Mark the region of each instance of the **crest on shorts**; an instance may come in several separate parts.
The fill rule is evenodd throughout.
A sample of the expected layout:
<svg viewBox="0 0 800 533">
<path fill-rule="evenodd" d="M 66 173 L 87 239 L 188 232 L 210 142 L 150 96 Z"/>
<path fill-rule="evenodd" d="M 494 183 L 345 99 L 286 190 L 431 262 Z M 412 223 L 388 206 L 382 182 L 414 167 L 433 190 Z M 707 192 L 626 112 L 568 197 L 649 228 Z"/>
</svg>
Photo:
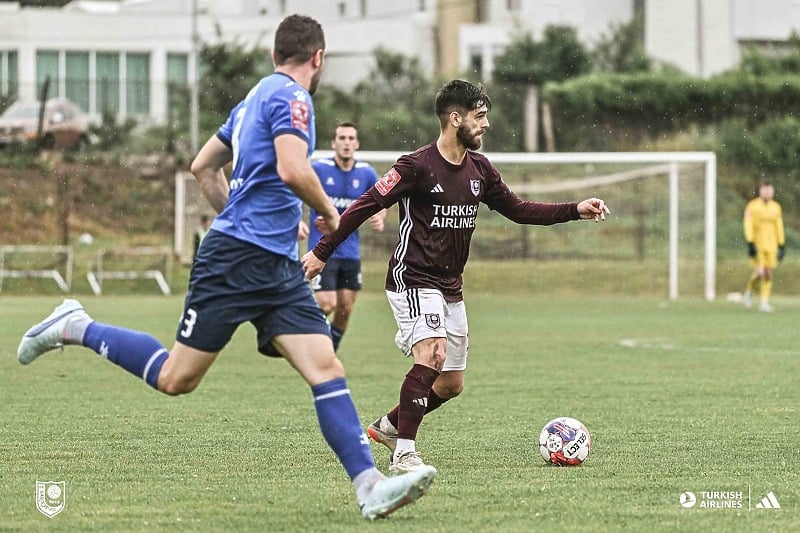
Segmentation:
<svg viewBox="0 0 800 533">
<path fill-rule="evenodd" d="M 65 482 L 45 481 L 36 481 L 36 504 L 39 511 L 48 517 L 52 518 L 63 510 L 65 506 Z"/>
<path fill-rule="evenodd" d="M 426 324 L 429 328 L 434 329 L 438 329 L 441 325 L 441 318 L 439 314 L 424 314 L 425 318 Z"/>
</svg>

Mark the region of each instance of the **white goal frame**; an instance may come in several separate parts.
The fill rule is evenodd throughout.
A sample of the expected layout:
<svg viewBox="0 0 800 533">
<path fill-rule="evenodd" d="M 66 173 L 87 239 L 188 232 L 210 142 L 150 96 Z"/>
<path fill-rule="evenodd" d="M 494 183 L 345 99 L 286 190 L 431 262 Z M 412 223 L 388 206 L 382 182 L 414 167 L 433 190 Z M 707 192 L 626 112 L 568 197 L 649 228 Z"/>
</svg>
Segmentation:
<svg viewBox="0 0 800 533">
<path fill-rule="evenodd" d="M 167 246 L 161 247 L 139 247 L 111 250 L 100 250 L 97 254 L 96 259 L 87 272 L 87 280 L 93 292 L 97 297 L 103 293 L 103 281 L 108 280 L 128 280 L 151 279 L 155 281 L 163 295 L 170 295 L 171 290 L 165 273 L 171 271 L 172 259 L 172 253 Z M 124 257 L 147 257 L 162 258 L 163 264 L 163 271 L 158 269 L 138 270 L 105 270 L 105 260 L 111 256 Z"/>
<path fill-rule="evenodd" d="M 666 165 L 644 171 L 667 175 L 669 182 L 669 299 L 676 300 L 679 295 L 678 259 L 679 226 L 678 193 L 679 163 L 703 164 L 704 170 L 704 292 L 706 301 L 714 301 L 716 294 L 716 219 L 717 175 L 716 154 L 712 152 L 616 152 L 508 153 L 485 153 L 492 164 L 542 164 L 553 163 L 574 164 L 601 163 Z M 394 163 L 402 153 L 385 151 L 359 151 L 357 157 L 361 160 L 373 163 Z M 621 173 L 599 178 L 585 178 L 582 182 L 593 185 L 605 184 L 637 178 L 643 174 Z M 335 152 L 328 150 L 318 150 L 313 155 L 314 159 L 332 157 Z M 552 186 L 529 186 L 527 192 L 540 192 L 552 190 Z M 569 185 L 570 190 L 577 188 L 574 179 Z M 513 187 L 516 192 L 523 192 L 520 187 Z"/>
<path fill-rule="evenodd" d="M 72 248 L 64 245 L 5 245 L 0 247 L 0 289 L 1 291 L 4 278 L 34 278 L 51 279 L 55 281 L 61 291 L 65 293 L 69 292 L 71 286 L 74 260 Z M 37 268 L 25 269 L 6 269 L 5 254 L 51 254 L 55 256 L 64 255 L 63 275 L 58 269 Z"/>
</svg>

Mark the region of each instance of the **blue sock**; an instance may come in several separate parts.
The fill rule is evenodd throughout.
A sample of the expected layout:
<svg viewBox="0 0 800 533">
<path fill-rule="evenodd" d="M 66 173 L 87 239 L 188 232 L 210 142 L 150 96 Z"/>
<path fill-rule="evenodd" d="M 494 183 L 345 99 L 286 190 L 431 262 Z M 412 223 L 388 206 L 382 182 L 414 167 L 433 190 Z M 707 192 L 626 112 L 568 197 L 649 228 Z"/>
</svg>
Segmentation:
<svg viewBox="0 0 800 533">
<path fill-rule="evenodd" d="M 153 388 L 157 388 L 157 381 L 161 368 L 169 353 L 160 342 L 148 334 L 99 323 L 95 321 L 88 325 L 83 338 L 83 345 L 92 349 L 98 354 L 144 380 Z"/>
<path fill-rule="evenodd" d="M 335 353 L 338 349 L 338 348 L 345 331 L 330 323 L 330 330 L 334 349 Z"/>
<path fill-rule="evenodd" d="M 338 378 L 312 387 L 319 424 L 323 434 L 328 444 L 336 454 L 352 480 L 360 473 L 375 466 L 367 438 L 362 428 L 346 382 L 345 378 Z"/>
</svg>

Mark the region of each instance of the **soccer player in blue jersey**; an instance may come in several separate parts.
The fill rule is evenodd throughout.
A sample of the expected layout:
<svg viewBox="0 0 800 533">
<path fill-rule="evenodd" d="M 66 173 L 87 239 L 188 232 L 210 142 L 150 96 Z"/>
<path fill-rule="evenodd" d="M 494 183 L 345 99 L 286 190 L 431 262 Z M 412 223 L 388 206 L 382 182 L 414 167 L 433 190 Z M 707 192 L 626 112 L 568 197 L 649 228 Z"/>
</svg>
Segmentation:
<svg viewBox="0 0 800 533">
<path fill-rule="evenodd" d="M 348 325 L 357 294 L 362 287 L 359 231 L 354 231 L 334 252 L 322 273 L 315 277 L 311 283 L 318 303 L 325 314 L 330 317 L 331 334 L 334 350 L 337 350 Z M 326 193 L 340 214 L 378 181 L 377 173 L 368 163 L 356 160 L 355 153 L 360 147 L 357 128 L 353 123 L 343 122 L 336 127 L 332 143 L 335 156 L 314 161 L 312 165 Z M 310 212 L 309 249 L 313 248 L 322 237 L 322 233 L 314 222 L 322 215 L 312 208 Z M 382 210 L 370 218 L 372 229 L 383 232 L 386 211 Z"/>
<path fill-rule="evenodd" d="M 25 365 L 50 350 L 72 344 L 85 346 L 140 378 L 159 391 L 173 396 L 193 391 L 240 324 L 250 322 L 255 328 L 258 351 L 267 356 L 286 358 L 310 386 L 322 434 L 340 460 L 353 483 L 364 518 L 384 517 L 421 496 L 437 473 L 433 467 L 410 475 L 388 478 L 377 470 L 348 388 L 343 366 L 334 353 L 327 321 L 315 301 L 298 259 L 297 231 L 303 201 L 319 212 L 327 228 L 336 229 L 340 216 L 323 189 L 308 160 L 315 145 L 312 95 L 317 87 L 324 63 L 325 38 L 320 24 L 307 16 L 293 15 L 284 19 L 276 29 L 273 56 L 276 72 L 262 79 L 237 106 L 217 133 L 206 142 L 192 163 L 192 170 L 209 202 L 218 213 L 192 267 L 184 310 L 171 351 L 150 335 L 93 321 L 77 300 L 66 299 L 52 314 L 26 332 L 18 348 L 18 360 Z M 232 162 L 232 173 L 228 179 L 222 168 Z"/>
</svg>

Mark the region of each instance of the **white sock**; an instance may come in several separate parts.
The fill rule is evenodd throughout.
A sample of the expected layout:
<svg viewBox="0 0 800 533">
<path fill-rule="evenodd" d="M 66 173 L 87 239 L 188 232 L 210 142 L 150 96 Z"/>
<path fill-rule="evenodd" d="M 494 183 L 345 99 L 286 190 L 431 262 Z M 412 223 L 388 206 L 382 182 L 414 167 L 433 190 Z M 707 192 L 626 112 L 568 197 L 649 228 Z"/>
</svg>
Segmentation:
<svg viewBox="0 0 800 533">
<path fill-rule="evenodd" d="M 411 452 L 416 451 L 415 446 L 415 440 L 398 438 L 395 451 L 393 456 L 393 460 L 395 460 L 401 455 L 406 452 L 411 451 Z"/>
<path fill-rule="evenodd" d="M 372 488 L 376 482 L 385 477 L 377 468 L 373 467 L 358 474 L 353 480 L 353 484 L 356 490 L 357 501 L 360 503 L 364 502 L 368 493 Z"/>
<path fill-rule="evenodd" d="M 78 345 L 82 344 L 83 338 L 87 328 L 94 320 L 87 316 L 81 314 L 77 314 L 74 316 L 69 318 L 66 323 L 62 335 L 65 344 L 72 345 Z"/>
</svg>

